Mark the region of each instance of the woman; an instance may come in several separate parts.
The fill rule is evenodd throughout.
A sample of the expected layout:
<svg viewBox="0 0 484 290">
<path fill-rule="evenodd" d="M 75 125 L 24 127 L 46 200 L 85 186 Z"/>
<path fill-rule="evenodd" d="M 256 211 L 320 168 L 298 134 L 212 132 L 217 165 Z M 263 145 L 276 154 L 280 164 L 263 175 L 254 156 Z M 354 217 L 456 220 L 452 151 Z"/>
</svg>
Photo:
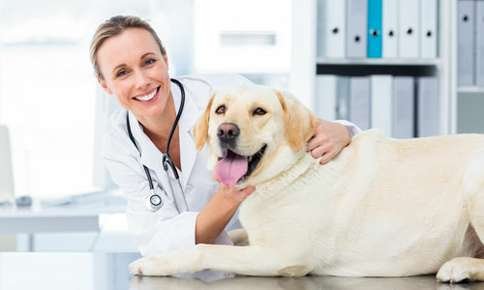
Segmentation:
<svg viewBox="0 0 484 290">
<path fill-rule="evenodd" d="M 207 166 L 207 153 L 205 149 L 200 152 L 196 151 L 191 129 L 204 108 L 210 94 L 212 84 L 239 85 L 248 81 L 242 77 L 227 76 L 210 80 L 192 77 L 177 78 L 180 83 L 169 79 L 167 54 L 156 33 L 145 21 L 133 16 L 116 16 L 101 24 L 94 35 L 90 48 L 91 58 L 100 86 L 110 95 L 115 96 L 122 107 L 127 110 L 119 113 L 113 120 L 113 124 L 106 136 L 104 157 L 110 174 L 119 187 L 126 193 L 128 200 L 127 218 L 130 231 L 136 235 L 141 255 L 154 255 L 163 251 L 191 247 L 198 243 L 230 243 L 224 228 L 232 229 L 237 227 L 236 211 L 241 202 L 256 189 L 252 186 L 241 189 L 219 185 L 212 178 Z M 306 146 L 314 158 L 321 158 L 321 164 L 329 161 L 341 151 L 351 140 L 351 130 L 358 131 L 351 123 L 334 123 L 322 120 L 317 132 Z M 166 174 L 162 165 L 163 153 L 169 153 L 180 179 L 176 179 L 173 174 Z M 185 97 L 184 109 L 168 149 L 167 147 L 170 132 L 180 105 L 183 90 Z M 155 193 L 161 197 L 161 205 L 155 208 L 146 205 L 151 195 L 149 178 L 151 178 Z"/>
</svg>

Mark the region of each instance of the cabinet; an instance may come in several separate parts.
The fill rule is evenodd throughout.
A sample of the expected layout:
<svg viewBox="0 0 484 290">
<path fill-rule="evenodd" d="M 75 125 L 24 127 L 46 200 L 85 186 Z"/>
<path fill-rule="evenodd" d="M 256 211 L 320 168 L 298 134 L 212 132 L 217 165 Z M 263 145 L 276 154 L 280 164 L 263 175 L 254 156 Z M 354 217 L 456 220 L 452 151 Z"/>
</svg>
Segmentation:
<svg viewBox="0 0 484 290">
<path fill-rule="evenodd" d="M 437 0 L 437 29 L 438 35 L 436 44 L 437 58 L 336 58 L 318 57 L 317 53 L 318 33 L 318 0 L 304 0 L 300 1 L 292 0 L 292 43 L 291 70 L 289 80 L 289 90 L 306 105 L 313 108 L 317 106 L 333 106 L 333 100 L 318 99 L 316 91 L 316 78 L 322 74 L 329 74 L 347 76 L 379 75 L 384 74 L 395 76 L 401 75 L 408 76 L 435 76 L 438 84 L 439 97 L 439 127 L 438 134 L 458 133 L 458 122 L 457 111 L 459 98 L 466 93 L 457 89 L 457 1 Z M 477 93 L 483 93 L 480 89 L 470 88 Z"/>
</svg>

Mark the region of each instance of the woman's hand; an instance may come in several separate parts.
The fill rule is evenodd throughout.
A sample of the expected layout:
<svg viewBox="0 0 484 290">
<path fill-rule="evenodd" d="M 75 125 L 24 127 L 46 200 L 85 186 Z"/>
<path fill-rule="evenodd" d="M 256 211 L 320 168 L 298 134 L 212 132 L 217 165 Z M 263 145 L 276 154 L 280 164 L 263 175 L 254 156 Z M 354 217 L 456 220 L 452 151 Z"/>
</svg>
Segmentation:
<svg viewBox="0 0 484 290">
<path fill-rule="evenodd" d="M 238 207 L 242 201 L 255 191 L 255 187 L 253 186 L 248 186 L 242 189 L 237 189 L 234 187 L 230 187 L 223 184 L 220 184 L 219 188 L 215 194 L 219 196 L 222 200 L 222 202 L 228 203 L 228 205 L 232 205 Z"/>
<path fill-rule="evenodd" d="M 195 235 L 196 243 L 204 243 L 209 244 L 214 242 L 217 237 L 223 230 L 234 214 L 243 200 L 249 196 L 255 189 L 254 185 L 241 189 L 237 189 L 234 187 L 228 187 L 224 185 L 220 185 L 219 189 L 214 193 L 212 197 L 200 212 L 197 217 L 196 224 Z"/>
<path fill-rule="evenodd" d="M 351 142 L 351 137 L 350 133 L 347 128 L 343 125 L 338 123 L 331 122 L 323 120 L 320 120 L 320 123 L 316 130 L 315 135 L 308 141 L 307 146 L 307 151 L 311 153 L 312 157 L 316 159 L 320 158 L 320 164 L 324 164 L 328 162 L 338 155 L 339 152 Z"/>
</svg>

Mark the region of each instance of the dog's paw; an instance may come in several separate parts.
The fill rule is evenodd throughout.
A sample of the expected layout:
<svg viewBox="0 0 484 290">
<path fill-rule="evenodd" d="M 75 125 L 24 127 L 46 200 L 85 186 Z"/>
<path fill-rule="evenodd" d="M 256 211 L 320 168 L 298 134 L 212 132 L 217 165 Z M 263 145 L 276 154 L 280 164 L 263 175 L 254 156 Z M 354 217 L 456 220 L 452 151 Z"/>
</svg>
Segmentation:
<svg viewBox="0 0 484 290">
<path fill-rule="evenodd" d="M 145 257 L 137 260 L 129 264 L 129 270 L 130 274 L 140 276 L 162 276 L 166 275 L 163 272 L 163 268 L 158 266 L 159 264 L 156 257 Z"/>
<path fill-rule="evenodd" d="M 438 272 L 436 276 L 438 281 L 443 282 L 453 283 L 457 283 L 465 281 L 472 280 L 472 269 L 471 265 L 472 261 L 472 258 L 461 257 L 455 258 L 449 261 L 442 265 Z"/>
<path fill-rule="evenodd" d="M 139 259 L 129 264 L 129 270 L 130 274 L 135 275 L 143 276 L 143 259 Z"/>
</svg>

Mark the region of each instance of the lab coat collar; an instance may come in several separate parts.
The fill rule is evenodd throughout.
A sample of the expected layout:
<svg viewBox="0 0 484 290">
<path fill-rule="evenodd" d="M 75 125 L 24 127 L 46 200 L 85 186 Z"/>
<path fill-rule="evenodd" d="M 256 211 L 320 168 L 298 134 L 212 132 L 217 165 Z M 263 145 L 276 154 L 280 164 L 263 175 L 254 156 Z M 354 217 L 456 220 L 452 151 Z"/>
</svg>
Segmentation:
<svg viewBox="0 0 484 290">
<path fill-rule="evenodd" d="M 194 104 L 193 97 L 187 84 L 183 80 L 179 80 L 182 82 L 185 92 L 185 103 L 179 127 L 180 137 L 180 149 L 182 172 L 181 174 L 183 187 L 185 188 L 190 176 L 196 160 L 197 154 L 194 138 L 192 130 L 196 122 L 200 112 L 196 105 Z M 181 98 L 181 91 L 176 84 L 172 84 L 172 92 L 177 112 L 178 112 Z"/>
<path fill-rule="evenodd" d="M 183 81 L 185 92 L 185 103 L 183 112 L 179 122 L 180 146 L 181 163 L 182 171 L 180 175 L 183 187 L 185 188 L 196 160 L 197 154 L 192 129 L 196 122 L 200 112 L 199 108 L 194 103 L 188 88 Z M 158 172 L 164 171 L 162 164 L 162 154 L 154 144 L 144 132 L 142 127 L 132 112 L 129 112 L 130 124 L 132 132 L 141 153 L 141 160 L 144 165 Z M 171 85 L 171 89 L 176 109 L 178 113 L 181 98 L 181 94 L 180 90 L 176 84 L 172 83 Z"/>
</svg>

